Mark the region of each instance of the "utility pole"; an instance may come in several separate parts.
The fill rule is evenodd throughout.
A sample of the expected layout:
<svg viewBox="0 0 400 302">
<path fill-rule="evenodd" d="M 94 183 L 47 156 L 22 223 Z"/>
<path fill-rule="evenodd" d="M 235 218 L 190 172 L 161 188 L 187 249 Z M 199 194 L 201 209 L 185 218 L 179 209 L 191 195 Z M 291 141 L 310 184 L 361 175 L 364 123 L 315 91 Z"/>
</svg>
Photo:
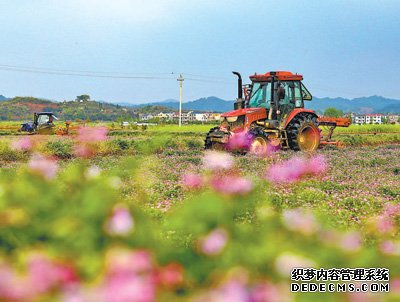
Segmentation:
<svg viewBox="0 0 400 302">
<path fill-rule="evenodd" d="M 180 82 L 180 98 L 179 102 L 180 100 L 179 109 L 179 127 L 181 127 L 182 121 L 182 88 L 184 79 L 181 73 L 180 76 L 180 77 L 176 80 Z"/>
</svg>

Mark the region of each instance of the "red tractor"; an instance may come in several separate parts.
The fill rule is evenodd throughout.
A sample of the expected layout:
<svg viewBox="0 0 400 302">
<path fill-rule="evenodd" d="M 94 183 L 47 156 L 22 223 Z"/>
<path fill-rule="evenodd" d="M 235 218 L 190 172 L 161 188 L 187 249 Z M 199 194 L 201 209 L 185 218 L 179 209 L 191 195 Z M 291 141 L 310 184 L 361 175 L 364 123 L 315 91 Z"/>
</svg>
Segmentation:
<svg viewBox="0 0 400 302">
<path fill-rule="evenodd" d="M 250 76 L 251 84 L 243 86 L 241 75 L 237 72 L 233 72 L 238 78 L 238 97 L 234 104 L 234 110 L 221 115 L 221 122 L 220 126 L 212 128 L 207 135 L 205 142 L 205 149 L 225 149 L 230 139 L 239 133 L 248 133 L 251 140 L 248 149 L 256 153 L 266 152 L 268 144 L 277 145 L 284 149 L 307 151 L 314 151 L 322 144 L 336 144 L 330 141 L 333 130 L 336 126 L 346 127 L 350 126 L 350 120 L 345 118 L 332 118 L 318 117 L 314 110 L 304 109 L 304 101 L 311 101 L 312 96 L 302 82 L 304 76 L 285 71 L 271 72 L 264 74 L 257 74 Z M 323 139 L 319 126 L 326 126 L 330 127 L 328 136 Z"/>
</svg>

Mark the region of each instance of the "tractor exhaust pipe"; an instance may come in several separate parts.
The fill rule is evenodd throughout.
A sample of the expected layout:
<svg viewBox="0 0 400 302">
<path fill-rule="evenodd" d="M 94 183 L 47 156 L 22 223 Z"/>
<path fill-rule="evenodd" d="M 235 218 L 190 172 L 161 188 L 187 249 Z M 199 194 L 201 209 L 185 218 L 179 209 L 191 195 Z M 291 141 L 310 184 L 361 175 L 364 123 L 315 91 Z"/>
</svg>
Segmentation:
<svg viewBox="0 0 400 302">
<path fill-rule="evenodd" d="M 232 71 L 232 73 L 238 77 L 238 96 L 236 101 L 234 104 L 234 108 L 235 110 L 244 108 L 243 103 L 243 97 L 242 82 L 242 78 L 239 72 Z"/>
</svg>

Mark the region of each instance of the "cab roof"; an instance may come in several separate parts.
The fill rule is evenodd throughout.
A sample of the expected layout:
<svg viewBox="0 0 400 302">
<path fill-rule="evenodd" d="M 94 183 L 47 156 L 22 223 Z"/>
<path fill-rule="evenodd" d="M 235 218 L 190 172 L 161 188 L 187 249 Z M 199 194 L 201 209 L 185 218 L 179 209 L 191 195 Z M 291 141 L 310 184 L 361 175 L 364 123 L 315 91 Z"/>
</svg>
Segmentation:
<svg viewBox="0 0 400 302">
<path fill-rule="evenodd" d="M 250 76 L 251 81 L 256 82 L 266 82 L 271 81 L 271 77 L 275 72 L 275 77 L 277 80 L 284 81 L 299 81 L 303 80 L 303 76 L 298 74 L 293 74 L 292 72 L 286 71 L 272 71 L 264 74 L 257 74 Z"/>
</svg>

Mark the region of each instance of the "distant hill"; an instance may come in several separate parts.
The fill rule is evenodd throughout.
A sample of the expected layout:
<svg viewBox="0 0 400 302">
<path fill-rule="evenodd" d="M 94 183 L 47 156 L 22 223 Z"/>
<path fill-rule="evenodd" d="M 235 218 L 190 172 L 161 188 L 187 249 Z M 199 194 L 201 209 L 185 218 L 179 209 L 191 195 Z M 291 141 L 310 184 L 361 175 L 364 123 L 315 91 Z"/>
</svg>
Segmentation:
<svg viewBox="0 0 400 302">
<path fill-rule="evenodd" d="M 0 102 L 8 100 L 8 98 L 4 97 L 6 96 L 0 95 Z"/>
<path fill-rule="evenodd" d="M 400 113 L 400 100 L 391 99 L 378 96 L 371 96 L 369 97 L 364 97 L 351 99 L 339 98 L 320 98 L 314 97 L 311 102 L 306 102 L 305 105 L 308 108 L 321 111 L 323 112 L 326 108 L 333 107 L 342 110 L 346 113 L 348 112 L 363 113 Z"/>
<path fill-rule="evenodd" d="M 206 98 L 202 98 L 192 101 L 182 103 L 182 109 L 185 110 L 208 111 L 209 112 L 223 112 L 228 111 L 233 109 L 233 102 L 235 101 L 230 101 L 224 100 L 214 96 L 211 96 Z M 144 104 L 136 105 L 130 105 L 135 108 L 139 108 L 150 105 L 153 106 L 161 106 L 177 110 L 179 109 L 179 100 L 169 99 L 169 100 L 158 102 L 153 102 Z"/>
<path fill-rule="evenodd" d="M 115 104 L 102 103 L 94 101 L 79 102 L 75 101 L 57 102 L 31 97 L 16 97 L 11 99 L 0 102 L 0 120 L 32 120 L 34 112 L 46 111 L 50 111 L 63 120 L 74 120 L 78 119 L 85 120 L 91 120 L 114 121 L 120 118 L 126 119 L 131 117 L 135 117 L 135 112 L 132 108 L 128 108 Z"/>
<path fill-rule="evenodd" d="M 314 97 L 311 102 L 305 102 L 305 107 L 313 110 L 322 112 L 329 107 L 334 107 L 343 110 L 346 114 L 347 112 L 364 113 L 400 113 L 400 100 L 386 98 L 379 96 L 371 96 L 369 97 L 364 97 L 352 99 L 340 98 L 322 98 Z M 183 103 L 182 108 L 185 110 L 192 110 L 216 112 L 225 112 L 233 109 L 233 100 L 229 101 L 212 96 L 206 98 L 202 98 L 192 101 Z M 135 108 L 140 108 L 146 106 L 162 106 L 171 108 L 175 110 L 179 109 L 179 102 L 176 100 L 167 100 L 167 101 L 147 103 L 148 104 L 133 105 L 129 105 Z"/>
</svg>

